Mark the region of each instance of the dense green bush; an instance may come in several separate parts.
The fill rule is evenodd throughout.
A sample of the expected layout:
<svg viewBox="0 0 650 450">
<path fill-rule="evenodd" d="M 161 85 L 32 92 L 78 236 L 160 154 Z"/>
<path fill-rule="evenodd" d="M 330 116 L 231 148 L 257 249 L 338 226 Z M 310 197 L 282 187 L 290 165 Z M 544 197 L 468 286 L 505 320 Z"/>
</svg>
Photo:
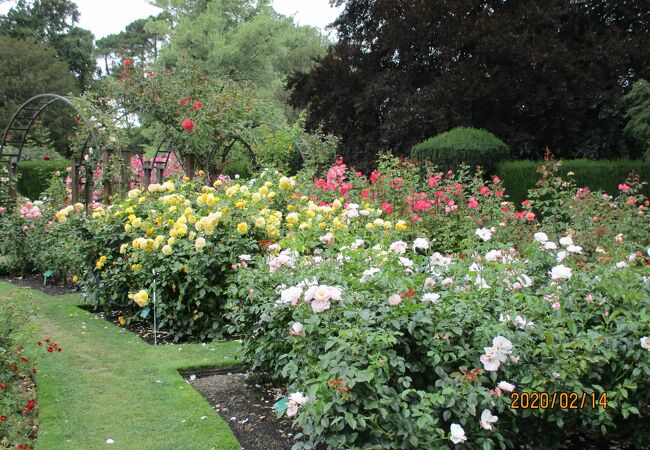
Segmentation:
<svg viewBox="0 0 650 450">
<path fill-rule="evenodd" d="M 574 173 L 570 177 L 578 187 L 588 187 L 591 191 L 601 190 L 611 195 L 618 193 L 618 185 L 624 181 L 632 171 L 640 175 L 643 181 L 649 181 L 650 167 L 650 161 L 632 160 L 604 160 L 596 161 L 583 159 L 561 161 L 560 174 L 565 178 L 569 172 Z M 524 160 L 503 162 L 497 165 L 496 173 L 502 180 L 510 198 L 517 204 L 527 198 L 529 189 L 533 188 L 539 177 L 537 169 L 542 163 L 538 161 Z M 650 185 L 645 185 L 641 192 L 646 198 L 650 197 Z"/>
<path fill-rule="evenodd" d="M 412 156 L 422 162 L 429 161 L 443 168 L 457 168 L 460 164 L 465 163 L 472 167 L 479 165 L 489 174 L 494 168 L 496 163 L 508 157 L 509 151 L 508 146 L 490 132 L 480 129 L 458 127 L 428 139 L 412 147 Z"/>
<path fill-rule="evenodd" d="M 70 166 L 70 161 L 63 159 L 47 161 L 43 160 L 23 161 L 19 163 L 18 168 L 19 178 L 17 187 L 20 194 L 30 199 L 34 200 L 39 198 L 40 194 L 48 188 L 52 177 L 58 170 L 61 174 L 61 178 L 66 176 L 66 169 Z"/>
</svg>

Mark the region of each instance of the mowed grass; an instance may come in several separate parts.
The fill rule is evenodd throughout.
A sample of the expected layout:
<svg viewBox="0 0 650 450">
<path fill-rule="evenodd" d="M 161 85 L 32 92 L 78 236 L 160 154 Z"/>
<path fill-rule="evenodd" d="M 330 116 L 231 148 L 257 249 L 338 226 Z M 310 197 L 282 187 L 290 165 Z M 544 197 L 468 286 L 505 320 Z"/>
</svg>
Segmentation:
<svg viewBox="0 0 650 450">
<path fill-rule="evenodd" d="M 0 296 L 17 295 L 32 298 L 34 306 L 32 342 L 26 342 L 27 354 L 35 360 L 38 371 L 36 375 L 39 428 L 37 450 L 78 449 L 130 449 L 145 450 L 210 449 L 225 450 L 241 448 L 228 426 L 212 409 L 208 403 L 179 375 L 178 370 L 205 367 L 230 367 L 237 364 L 237 342 L 227 342 L 208 344 L 169 345 L 155 347 L 143 342 L 137 336 L 76 307 L 83 301 L 80 295 L 52 296 L 0 282 Z M 57 343 L 63 350 L 59 353 L 48 353 L 36 343 L 47 338 Z M 114 440 L 114 444 L 106 444 L 108 439 Z"/>
</svg>

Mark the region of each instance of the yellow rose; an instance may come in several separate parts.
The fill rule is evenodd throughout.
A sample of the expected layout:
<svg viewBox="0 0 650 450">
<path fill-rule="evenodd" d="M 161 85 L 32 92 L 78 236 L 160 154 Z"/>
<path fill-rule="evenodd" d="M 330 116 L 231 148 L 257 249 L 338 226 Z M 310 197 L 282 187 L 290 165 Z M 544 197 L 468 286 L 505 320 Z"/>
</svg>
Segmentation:
<svg viewBox="0 0 650 450">
<path fill-rule="evenodd" d="M 286 221 L 290 224 L 295 224 L 299 222 L 299 217 L 297 213 L 293 212 L 286 216 Z"/>
<path fill-rule="evenodd" d="M 137 304 L 141 307 L 143 307 L 147 305 L 148 301 L 148 294 L 145 290 L 141 290 L 135 294 L 129 294 L 129 298 L 131 299 Z"/>
<path fill-rule="evenodd" d="M 142 268 L 141 264 L 134 264 L 131 266 L 132 270 L 137 271 L 141 270 Z"/>
<path fill-rule="evenodd" d="M 206 244 L 206 240 L 202 237 L 200 237 L 196 239 L 194 245 L 196 250 L 200 252 L 204 248 Z"/>
<path fill-rule="evenodd" d="M 395 229 L 398 231 L 404 231 L 408 230 L 408 226 L 406 222 L 402 220 L 399 220 L 395 226 Z"/>
<path fill-rule="evenodd" d="M 78 276 L 76 275 L 75 274 L 72 278 L 72 282 L 75 283 L 77 283 L 78 279 Z"/>
<path fill-rule="evenodd" d="M 126 254 L 127 248 L 128 250 L 128 245 L 126 244 L 122 244 L 120 247 L 120 254 Z"/>
<path fill-rule="evenodd" d="M 287 177 L 282 176 L 279 182 L 279 188 L 282 190 L 287 190 L 292 188 L 293 186 L 293 182 L 294 181 Z"/>
<path fill-rule="evenodd" d="M 247 233 L 248 229 L 248 225 L 246 223 L 242 222 L 237 225 L 237 230 L 240 234 L 244 234 Z"/>
<path fill-rule="evenodd" d="M 260 228 L 261 228 L 265 227 L 266 223 L 266 220 L 262 217 L 257 217 L 256 219 L 255 217 L 254 223 L 255 227 Z"/>
<path fill-rule="evenodd" d="M 169 245 L 164 245 L 162 248 L 162 253 L 167 256 L 171 254 L 173 251 L 172 247 Z"/>
<path fill-rule="evenodd" d="M 264 196 L 268 194 L 269 190 L 267 186 L 266 185 L 261 187 L 260 188 L 258 191 L 260 194 Z"/>
<path fill-rule="evenodd" d="M 173 246 L 176 240 L 175 237 L 170 237 L 167 241 L 168 245 L 172 246 L 172 244 Z"/>
</svg>

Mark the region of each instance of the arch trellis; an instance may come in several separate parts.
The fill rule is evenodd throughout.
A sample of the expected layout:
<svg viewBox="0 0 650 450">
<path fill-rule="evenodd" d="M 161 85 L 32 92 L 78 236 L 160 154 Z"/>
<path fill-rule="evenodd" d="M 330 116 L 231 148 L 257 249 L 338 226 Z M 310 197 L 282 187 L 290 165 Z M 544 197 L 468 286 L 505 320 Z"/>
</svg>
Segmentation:
<svg viewBox="0 0 650 450">
<path fill-rule="evenodd" d="M 15 182 L 17 175 L 17 168 L 22 156 L 23 148 L 27 141 L 33 125 L 43 111 L 53 104 L 60 103 L 69 106 L 80 119 L 84 120 L 83 116 L 70 97 L 51 93 L 46 93 L 32 97 L 19 106 L 13 114 L 3 132 L 0 144 L 0 164 L 7 165 L 12 188 L 11 196 L 16 197 Z M 99 140 L 94 131 L 90 131 L 83 147 L 79 159 L 72 158 L 72 166 L 71 175 L 73 186 L 73 202 L 78 202 L 79 170 L 83 164 L 84 156 L 90 142 L 99 150 Z M 92 170 L 86 170 L 85 195 L 84 201 L 87 205 L 92 200 L 90 191 L 92 182 Z"/>
</svg>

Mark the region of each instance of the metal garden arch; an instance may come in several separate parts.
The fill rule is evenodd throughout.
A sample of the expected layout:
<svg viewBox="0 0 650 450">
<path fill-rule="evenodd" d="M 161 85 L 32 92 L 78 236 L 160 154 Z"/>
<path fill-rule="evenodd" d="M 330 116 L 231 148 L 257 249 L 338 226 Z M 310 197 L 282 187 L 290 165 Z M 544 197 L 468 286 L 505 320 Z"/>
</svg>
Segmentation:
<svg viewBox="0 0 650 450">
<path fill-rule="evenodd" d="M 45 93 L 33 97 L 21 104 L 11 117 L 2 135 L 0 143 L 0 163 L 8 167 L 9 176 L 11 181 L 16 181 L 18 164 L 21 159 L 23 149 L 33 125 L 40 114 L 50 106 L 56 103 L 62 103 L 70 107 L 80 119 L 84 120 L 79 110 L 69 97 L 51 93 Z M 72 158 L 71 176 L 72 180 L 72 199 L 75 204 L 79 199 L 79 169 L 83 163 L 88 144 L 91 140 L 95 148 L 99 151 L 99 141 L 96 135 L 92 130 L 86 140 L 79 159 Z M 90 190 L 92 183 L 92 170 L 86 170 L 85 194 L 84 199 L 86 206 L 92 200 Z M 16 192 L 13 187 L 11 195 L 15 198 Z M 9 185 L 14 186 L 13 182 Z"/>
</svg>

